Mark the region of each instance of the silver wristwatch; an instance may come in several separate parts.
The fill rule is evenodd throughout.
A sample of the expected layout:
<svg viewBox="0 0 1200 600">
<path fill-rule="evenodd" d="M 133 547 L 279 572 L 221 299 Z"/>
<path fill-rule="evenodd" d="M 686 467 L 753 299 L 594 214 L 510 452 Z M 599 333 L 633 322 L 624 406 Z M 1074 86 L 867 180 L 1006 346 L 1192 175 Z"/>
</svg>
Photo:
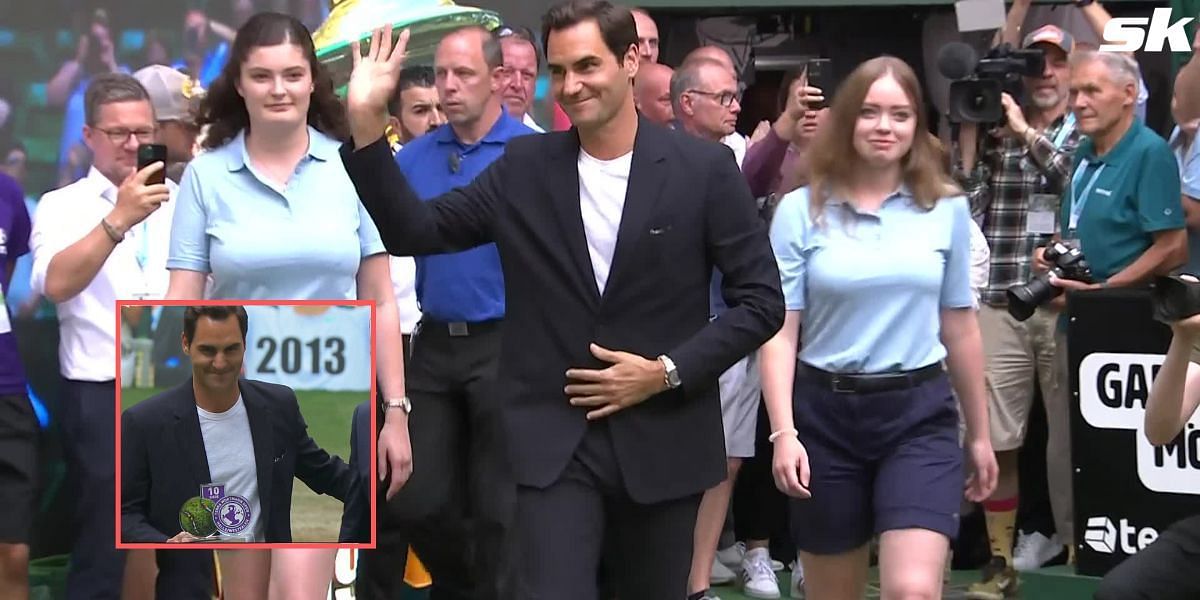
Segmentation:
<svg viewBox="0 0 1200 600">
<path fill-rule="evenodd" d="M 669 389 L 675 389 L 681 386 L 681 380 L 675 363 L 667 355 L 659 355 L 658 360 L 664 365 L 665 371 L 665 383 Z"/>
<path fill-rule="evenodd" d="M 385 399 L 382 404 L 384 412 L 385 412 L 391 409 L 400 409 L 406 414 L 410 414 L 412 410 L 411 402 L 407 396 L 402 396 L 404 397 Z"/>
</svg>

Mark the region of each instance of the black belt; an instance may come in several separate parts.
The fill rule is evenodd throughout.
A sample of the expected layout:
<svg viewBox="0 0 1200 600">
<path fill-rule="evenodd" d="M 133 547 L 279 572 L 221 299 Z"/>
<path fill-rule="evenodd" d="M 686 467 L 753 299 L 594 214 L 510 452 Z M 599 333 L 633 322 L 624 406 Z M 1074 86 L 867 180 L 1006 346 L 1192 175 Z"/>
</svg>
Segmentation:
<svg viewBox="0 0 1200 600">
<path fill-rule="evenodd" d="M 807 379 L 836 393 L 869 393 L 891 391 L 913 388 L 942 374 L 944 370 L 941 363 L 936 363 L 911 371 L 892 373 L 870 374 L 849 374 L 828 372 L 800 362 L 798 367 L 802 369 Z"/>
<path fill-rule="evenodd" d="M 437 321 L 423 317 L 419 324 L 418 332 L 423 333 L 443 332 L 450 337 L 468 337 L 474 335 L 478 335 L 498 329 L 503 321 L 502 319 L 477 322 L 449 322 Z"/>
</svg>

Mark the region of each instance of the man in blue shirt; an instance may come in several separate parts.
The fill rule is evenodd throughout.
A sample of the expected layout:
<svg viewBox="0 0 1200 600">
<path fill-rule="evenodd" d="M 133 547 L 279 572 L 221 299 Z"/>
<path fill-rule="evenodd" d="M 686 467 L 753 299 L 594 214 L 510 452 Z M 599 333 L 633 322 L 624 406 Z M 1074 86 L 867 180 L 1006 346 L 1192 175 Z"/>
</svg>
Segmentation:
<svg viewBox="0 0 1200 600">
<path fill-rule="evenodd" d="M 423 318 L 412 337 L 411 360 L 406 366 L 407 385 L 413 408 L 409 427 L 415 467 L 412 478 L 379 514 L 380 530 L 401 529 L 432 575 L 436 596 L 448 598 L 518 598 L 511 582 L 515 569 L 511 524 L 514 517 L 516 488 L 509 471 L 494 394 L 490 393 L 499 355 L 501 322 L 505 315 L 504 285 L 498 252 L 493 243 L 461 252 L 416 258 L 416 292 Z M 448 34 L 439 44 L 434 59 L 436 87 L 448 123 L 406 144 L 395 159 L 416 193 L 427 200 L 469 183 L 503 154 L 508 140 L 535 132 L 507 114 L 500 94 L 509 81 L 498 39 L 489 31 L 471 26 Z M 362 559 L 372 581 L 368 584 L 386 595 L 398 569 L 368 564 L 381 558 L 368 555 Z"/>
</svg>

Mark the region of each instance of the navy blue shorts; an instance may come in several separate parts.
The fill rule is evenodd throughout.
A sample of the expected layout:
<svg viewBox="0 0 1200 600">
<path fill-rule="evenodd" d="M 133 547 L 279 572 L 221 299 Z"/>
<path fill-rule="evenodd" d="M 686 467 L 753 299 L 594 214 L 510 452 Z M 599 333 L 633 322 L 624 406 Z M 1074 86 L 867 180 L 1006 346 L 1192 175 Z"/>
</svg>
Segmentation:
<svg viewBox="0 0 1200 600">
<path fill-rule="evenodd" d="M 812 498 L 791 500 L 791 529 L 797 549 L 813 554 L 826 555 L 843 553 L 858 548 L 883 531 L 917 528 L 940 532 L 952 540 L 957 536 L 964 487 L 963 456 L 958 437 L 958 407 L 947 375 L 942 373 L 912 388 L 866 394 L 838 393 L 807 377 L 802 364 L 797 370 L 794 398 L 795 423 L 810 460 Z"/>
</svg>

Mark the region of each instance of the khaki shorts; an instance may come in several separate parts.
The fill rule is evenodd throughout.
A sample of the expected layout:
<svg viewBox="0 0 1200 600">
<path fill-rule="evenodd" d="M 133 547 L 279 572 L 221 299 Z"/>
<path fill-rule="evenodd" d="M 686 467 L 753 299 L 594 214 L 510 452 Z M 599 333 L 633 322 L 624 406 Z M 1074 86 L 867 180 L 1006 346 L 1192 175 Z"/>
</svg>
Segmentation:
<svg viewBox="0 0 1200 600">
<path fill-rule="evenodd" d="M 1040 385 L 1043 399 L 1052 398 L 1060 382 L 1056 363 L 1058 351 L 1055 336 L 1057 313 L 1041 308 L 1028 320 L 1019 322 L 1009 315 L 1006 308 L 983 305 L 978 312 L 985 358 L 985 375 L 989 398 L 990 433 L 993 446 L 996 451 L 1016 450 L 1022 446 L 1027 429 L 1035 382 Z"/>
<path fill-rule="evenodd" d="M 755 453 L 758 409 L 761 398 L 761 380 L 758 364 L 758 350 L 734 365 L 719 377 L 720 396 L 727 458 L 752 458 Z"/>
</svg>

